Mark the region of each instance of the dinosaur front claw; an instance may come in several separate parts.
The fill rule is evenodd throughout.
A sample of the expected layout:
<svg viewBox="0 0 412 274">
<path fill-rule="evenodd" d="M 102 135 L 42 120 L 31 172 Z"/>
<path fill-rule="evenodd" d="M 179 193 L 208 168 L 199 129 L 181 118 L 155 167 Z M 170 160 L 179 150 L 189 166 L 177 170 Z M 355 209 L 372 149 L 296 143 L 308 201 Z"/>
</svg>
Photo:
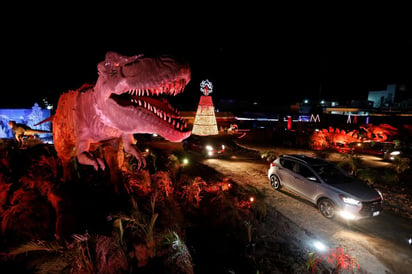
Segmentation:
<svg viewBox="0 0 412 274">
<path fill-rule="evenodd" d="M 96 158 L 96 162 L 95 169 L 97 171 L 99 167 L 104 171 L 105 169 L 105 165 L 104 161 L 100 158 Z"/>
<path fill-rule="evenodd" d="M 138 162 L 138 170 L 142 169 L 140 168 L 145 168 L 146 166 L 146 160 L 143 154 L 144 153 L 138 153 L 138 157 L 135 156 Z"/>
<path fill-rule="evenodd" d="M 85 165 L 89 165 L 93 166 L 96 171 L 100 168 L 103 170 L 105 170 L 105 165 L 104 161 L 100 158 L 93 157 L 92 155 L 87 152 L 84 152 L 79 155 L 78 156 L 78 162 L 81 164 Z"/>
</svg>

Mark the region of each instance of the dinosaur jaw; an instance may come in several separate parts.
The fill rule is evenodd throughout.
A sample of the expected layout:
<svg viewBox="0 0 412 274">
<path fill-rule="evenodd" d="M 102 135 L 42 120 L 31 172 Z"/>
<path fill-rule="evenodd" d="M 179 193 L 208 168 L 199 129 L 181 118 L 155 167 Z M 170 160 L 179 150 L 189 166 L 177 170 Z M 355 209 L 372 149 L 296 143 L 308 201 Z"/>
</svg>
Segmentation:
<svg viewBox="0 0 412 274">
<path fill-rule="evenodd" d="M 168 56 L 164 55 L 149 58 L 142 55 L 128 57 L 109 51 L 104 62 L 99 63 L 98 68 L 100 77 L 95 87 L 96 93 L 96 105 L 101 111 L 101 119 L 107 119 L 108 123 L 124 132 L 135 133 L 156 133 L 170 141 L 180 141 L 190 135 L 186 121 L 180 117 L 179 112 L 168 103 L 164 96 L 175 96 L 183 92 L 184 88 L 190 81 L 191 76 L 189 64 L 178 61 Z"/>
<path fill-rule="evenodd" d="M 121 108 L 125 111 L 129 110 L 134 112 L 141 117 L 144 116 L 147 124 L 152 124 L 146 126 L 145 133 L 156 133 L 168 140 L 174 142 L 178 142 L 188 137 L 191 133 L 188 129 L 187 123 L 180 115 L 179 111 L 172 107 L 165 98 L 161 95 L 166 93 L 156 92 L 155 90 L 145 89 L 131 89 L 119 95 L 111 94 L 110 98 L 115 102 L 117 106 Z M 168 94 L 177 94 L 174 89 L 169 89 Z"/>
</svg>

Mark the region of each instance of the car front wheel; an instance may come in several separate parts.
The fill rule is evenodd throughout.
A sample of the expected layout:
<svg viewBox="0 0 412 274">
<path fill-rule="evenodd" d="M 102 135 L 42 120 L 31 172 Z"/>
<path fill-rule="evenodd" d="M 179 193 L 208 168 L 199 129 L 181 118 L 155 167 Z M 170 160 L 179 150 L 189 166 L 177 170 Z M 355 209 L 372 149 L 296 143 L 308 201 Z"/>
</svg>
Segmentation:
<svg viewBox="0 0 412 274">
<path fill-rule="evenodd" d="M 279 177 L 277 175 L 273 174 L 270 177 L 270 181 L 271 185 L 275 190 L 279 190 L 281 186 Z"/>
<path fill-rule="evenodd" d="M 323 200 L 319 201 L 318 206 L 319 210 L 323 216 L 329 219 L 333 219 L 335 216 L 335 206 L 333 202 L 331 200 L 327 199 L 321 199 Z"/>
</svg>

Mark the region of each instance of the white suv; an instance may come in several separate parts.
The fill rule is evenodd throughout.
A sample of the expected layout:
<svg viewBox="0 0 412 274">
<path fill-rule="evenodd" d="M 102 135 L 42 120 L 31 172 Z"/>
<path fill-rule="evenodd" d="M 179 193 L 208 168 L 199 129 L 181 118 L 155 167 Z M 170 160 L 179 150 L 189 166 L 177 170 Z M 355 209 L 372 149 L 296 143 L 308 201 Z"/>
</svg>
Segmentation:
<svg viewBox="0 0 412 274">
<path fill-rule="evenodd" d="M 353 220 L 378 216 L 383 210 L 382 204 L 383 200 L 382 194 L 377 190 L 350 175 L 338 166 L 326 160 L 303 155 L 290 154 L 280 156 L 270 164 L 268 171 L 268 177 L 273 188 L 277 190 L 283 187 L 316 205 L 324 217 L 331 219 L 338 215 L 346 219 Z"/>
</svg>

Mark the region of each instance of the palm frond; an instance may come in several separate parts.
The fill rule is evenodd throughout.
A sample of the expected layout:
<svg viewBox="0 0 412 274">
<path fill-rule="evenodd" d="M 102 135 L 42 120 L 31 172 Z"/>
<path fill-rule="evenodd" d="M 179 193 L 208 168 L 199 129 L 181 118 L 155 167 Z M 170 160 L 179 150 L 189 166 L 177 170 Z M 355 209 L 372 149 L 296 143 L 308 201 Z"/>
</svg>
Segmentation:
<svg viewBox="0 0 412 274">
<path fill-rule="evenodd" d="M 37 269 L 36 273 L 40 273 L 57 274 L 63 273 L 68 269 L 71 267 L 71 263 L 72 258 L 69 256 L 57 256 L 53 258 L 51 258 L 45 262 L 37 265 L 36 268 Z"/>
<path fill-rule="evenodd" d="M 55 242 L 37 241 L 31 241 L 29 242 L 21 245 L 15 248 L 11 249 L 8 253 L 10 255 L 18 255 L 23 253 L 34 252 L 32 251 L 37 251 L 56 252 L 54 253 L 60 252 L 63 248 L 61 245 Z"/>
</svg>

